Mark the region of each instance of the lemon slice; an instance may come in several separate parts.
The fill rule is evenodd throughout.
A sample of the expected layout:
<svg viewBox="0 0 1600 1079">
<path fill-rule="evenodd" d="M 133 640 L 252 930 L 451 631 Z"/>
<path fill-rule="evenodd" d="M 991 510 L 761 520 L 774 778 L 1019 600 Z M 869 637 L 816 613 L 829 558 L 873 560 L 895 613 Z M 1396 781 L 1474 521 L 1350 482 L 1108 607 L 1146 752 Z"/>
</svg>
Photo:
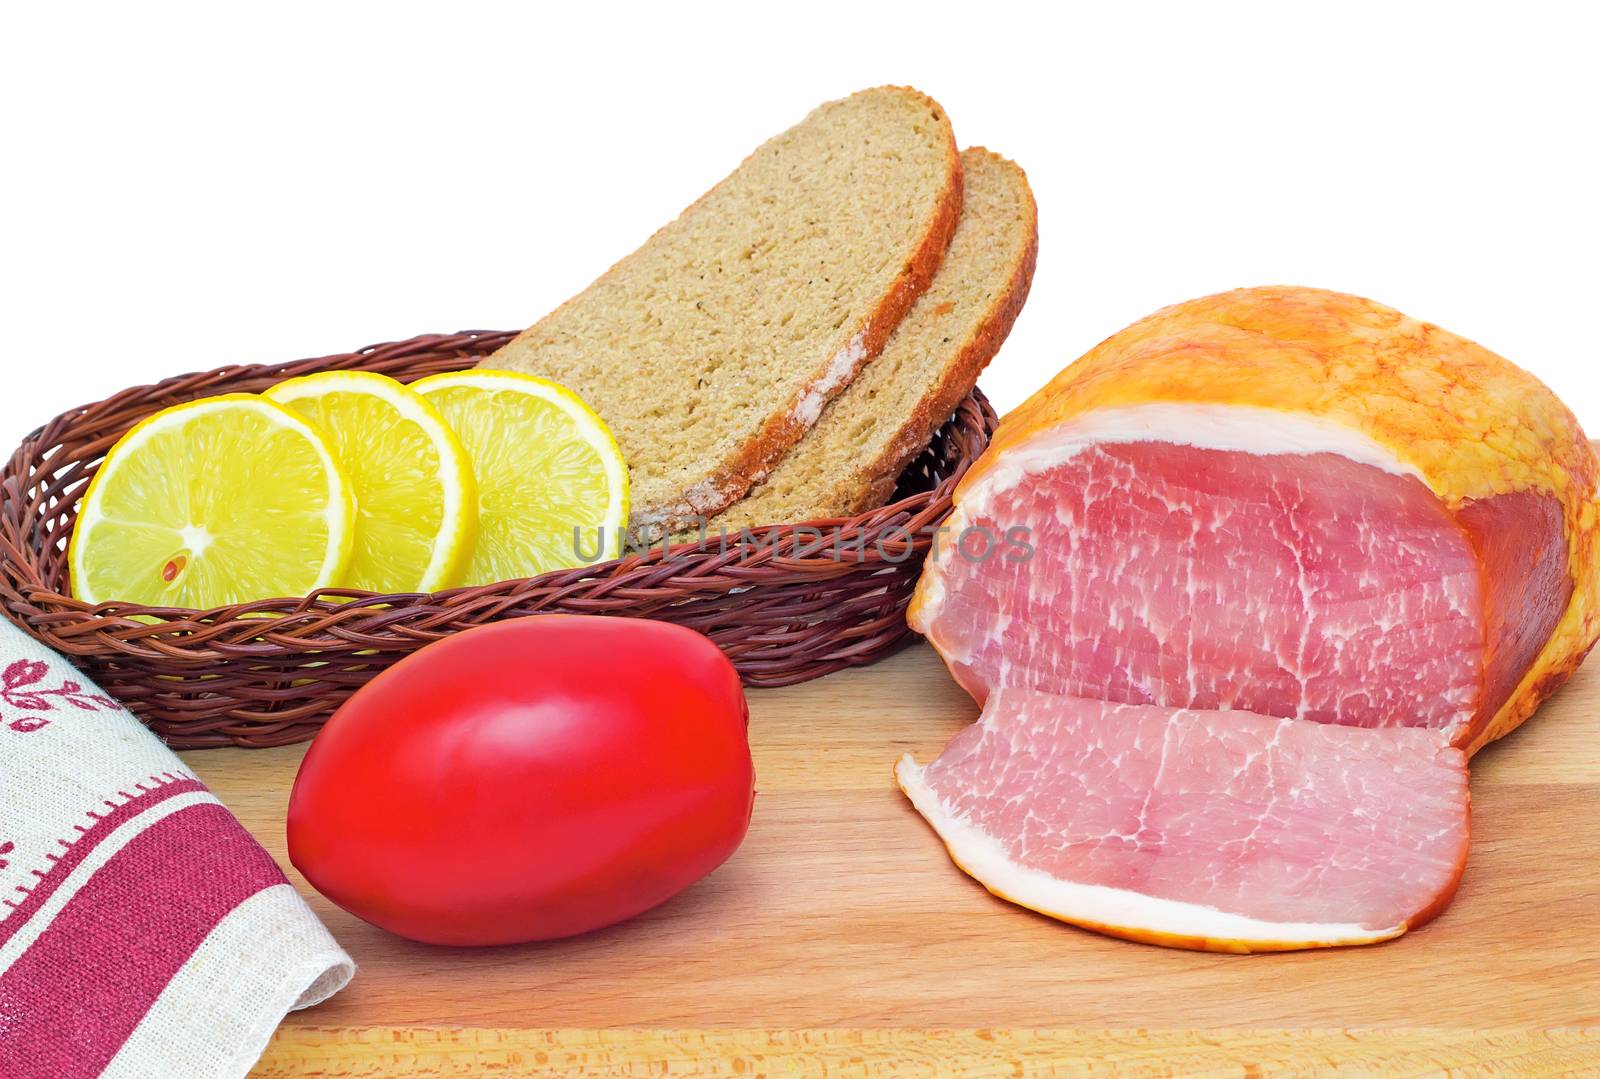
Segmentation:
<svg viewBox="0 0 1600 1079">
<path fill-rule="evenodd" d="M 438 407 L 460 438 L 470 456 L 478 490 L 479 535 L 463 583 L 473 585 L 532 576 L 614 557 L 629 510 L 627 469 L 616 443 L 603 421 L 575 394 L 554 382 L 512 372 L 475 370 L 428 376 L 411 386 Z"/>
<path fill-rule="evenodd" d="M 338 583 L 352 555 L 354 511 L 349 484 L 325 441 L 309 424 L 285 408 L 255 395 L 231 394 L 173 406 L 142 421 L 112 447 L 84 495 L 68 551 L 74 596 L 88 604 L 115 600 L 154 606 L 208 608 L 282 596 L 300 596 Z"/>
<path fill-rule="evenodd" d="M 471 555 L 476 524 L 476 492 L 468 455 L 444 418 L 432 404 L 397 381 L 373 372 L 328 371 L 282 382 L 263 395 L 296 412 L 322 433 L 351 482 L 356 510 L 355 551 L 341 585 L 378 592 L 428 592 L 457 585 Z"/>
</svg>

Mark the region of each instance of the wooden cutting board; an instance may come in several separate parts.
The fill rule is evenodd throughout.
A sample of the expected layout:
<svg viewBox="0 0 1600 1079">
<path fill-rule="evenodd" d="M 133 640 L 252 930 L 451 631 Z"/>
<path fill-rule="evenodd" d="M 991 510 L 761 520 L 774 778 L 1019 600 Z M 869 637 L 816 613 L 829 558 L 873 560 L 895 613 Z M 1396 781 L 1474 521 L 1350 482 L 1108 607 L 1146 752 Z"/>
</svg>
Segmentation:
<svg viewBox="0 0 1600 1079">
<path fill-rule="evenodd" d="M 1015 1074 L 1070 1062 L 1116 1074 L 1256 1075 L 1343 1068 L 1423 1075 L 1453 1065 L 1473 1074 L 1600 1074 L 1600 1029 L 1600 997 L 1600 668 L 1582 672 L 1529 724 L 1473 761 L 1473 855 L 1456 901 L 1435 923 L 1386 945 L 1341 950 L 1243 957 L 1181 952 L 1106 939 L 1002 903 L 958 871 L 892 782 L 891 763 L 907 749 L 926 761 L 978 711 L 920 643 L 883 663 L 792 688 L 749 693 L 759 797 L 745 846 L 719 871 L 654 912 L 586 938 L 552 944 L 461 951 L 411 944 L 364 924 L 327 903 L 289 873 L 360 967 L 353 984 L 327 1004 L 289 1017 L 260 1065 L 260 1075 L 651 1074 Z M 304 748 L 186 752 L 185 759 L 287 869 L 283 823 L 288 791 Z"/>
</svg>

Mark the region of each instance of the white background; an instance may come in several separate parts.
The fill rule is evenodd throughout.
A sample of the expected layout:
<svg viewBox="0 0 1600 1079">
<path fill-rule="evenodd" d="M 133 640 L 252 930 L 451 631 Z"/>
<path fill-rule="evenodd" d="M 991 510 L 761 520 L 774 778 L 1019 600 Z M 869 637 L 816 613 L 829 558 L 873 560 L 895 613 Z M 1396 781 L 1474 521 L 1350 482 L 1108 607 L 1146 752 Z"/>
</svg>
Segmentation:
<svg viewBox="0 0 1600 1079">
<path fill-rule="evenodd" d="M 963 144 L 985 144 L 1025 165 L 1041 205 L 1041 257 L 1030 303 L 983 385 L 1006 408 L 1097 341 L 1157 307 L 1234 285 L 1307 283 L 1365 294 L 1477 340 L 1540 375 L 1600 434 L 1600 168 L 1597 164 L 1600 18 L 1566 7 L 1394 4 L 1121 6 L 857 3 L 669 4 L 578 11 L 537 6 L 151 5 L 9 4 L 0 20 L 0 440 L 6 447 L 53 413 L 134 383 L 229 362 L 287 360 L 430 331 L 523 327 L 585 284 L 729 171 L 752 148 L 824 100 L 882 82 L 912 83 L 943 102 Z"/>
</svg>

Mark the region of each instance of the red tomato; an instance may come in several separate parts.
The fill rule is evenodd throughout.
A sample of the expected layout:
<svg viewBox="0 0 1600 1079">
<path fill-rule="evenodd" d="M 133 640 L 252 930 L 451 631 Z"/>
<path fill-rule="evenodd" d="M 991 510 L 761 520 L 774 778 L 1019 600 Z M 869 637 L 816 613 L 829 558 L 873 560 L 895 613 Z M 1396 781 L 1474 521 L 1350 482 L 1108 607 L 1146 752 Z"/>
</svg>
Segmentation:
<svg viewBox="0 0 1600 1079">
<path fill-rule="evenodd" d="M 374 678 L 339 709 L 313 743 L 293 784 L 287 819 L 289 858 L 319 891 L 356 916 L 414 941 L 453 945 L 489 945 L 566 937 L 607 926 L 654 907 L 722 864 L 747 832 L 755 792 L 746 703 L 733 665 L 705 636 L 674 624 L 625 618 L 540 615 L 479 627 L 428 646 Z"/>
</svg>

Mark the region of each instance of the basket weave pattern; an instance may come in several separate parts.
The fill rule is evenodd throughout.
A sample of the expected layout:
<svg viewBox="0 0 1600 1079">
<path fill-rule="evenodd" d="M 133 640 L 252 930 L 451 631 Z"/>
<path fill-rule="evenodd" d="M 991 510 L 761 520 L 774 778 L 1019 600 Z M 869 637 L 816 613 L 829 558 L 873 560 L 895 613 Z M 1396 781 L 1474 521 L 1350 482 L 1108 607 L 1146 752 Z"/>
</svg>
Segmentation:
<svg viewBox="0 0 1600 1079">
<path fill-rule="evenodd" d="M 657 547 L 615 561 L 526 579 L 431 594 L 384 595 L 334 589 L 303 598 L 272 599 L 202 612 L 111 603 L 92 606 L 71 599 L 65 548 L 81 494 L 107 450 L 138 421 L 161 408 L 211 394 L 261 391 L 284 379 L 328 369 L 368 369 L 406 380 L 467 367 L 515 336 L 507 331 L 428 336 L 284 365 L 227 367 L 128 390 L 55 418 L 24 440 L 0 470 L 0 607 L 12 621 L 77 663 L 176 748 L 283 745 L 308 739 L 343 700 L 382 668 L 448 634 L 503 618 L 551 612 L 652 617 L 702 630 L 725 651 L 750 686 L 784 686 L 877 660 L 904 643 L 904 612 L 937 523 L 950 511 L 953 484 L 988 443 L 996 415 L 976 390 L 902 475 L 892 504 L 854 518 L 767 527 L 702 549 Z"/>
</svg>

